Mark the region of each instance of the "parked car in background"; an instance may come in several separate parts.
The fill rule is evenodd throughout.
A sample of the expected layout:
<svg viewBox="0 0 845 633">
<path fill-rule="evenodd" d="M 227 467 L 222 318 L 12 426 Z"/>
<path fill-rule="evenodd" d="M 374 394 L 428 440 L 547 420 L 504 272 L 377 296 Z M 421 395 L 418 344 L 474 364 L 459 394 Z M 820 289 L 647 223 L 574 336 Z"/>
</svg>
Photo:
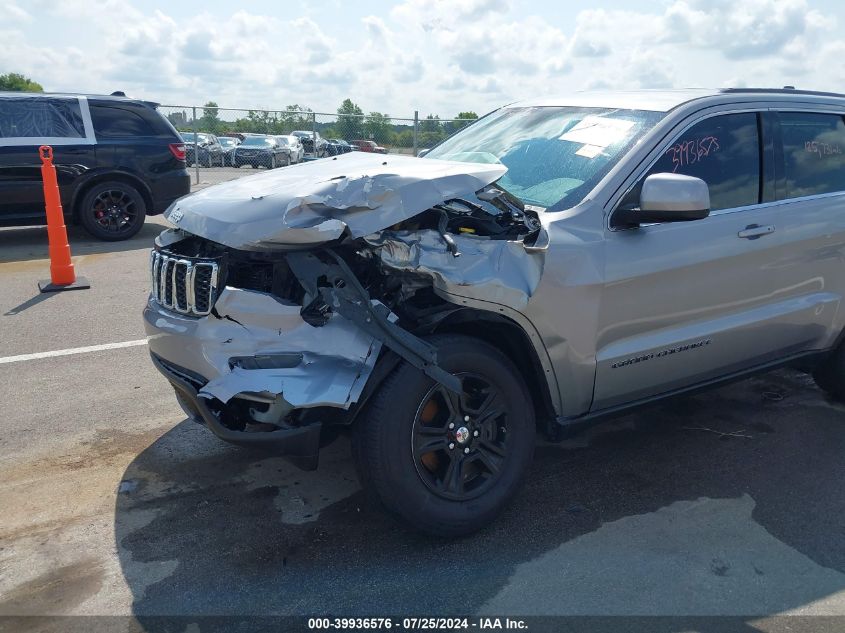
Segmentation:
<svg viewBox="0 0 845 633">
<path fill-rule="evenodd" d="M 353 147 L 346 141 L 342 139 L 327 139 L 327 148 L 328 154 L 333 156 L 351 152 L 353 151 Z"/>
<path fill-rule="evenodd" d="M 217 138 L 223 150 L 223 166 L 227 165 L 234 166 L 234 151 L 241 142 L 237 137 L 223 136 L 216 137 Z"/>
<path fill-rule="evenodd" d="M 365 152 L 387 154 L 388 150 L 384 147 L 377 145 L 374 141 L 366 140 L 352 140 L 350 143 L 355 150 Z"/>
<path fill-rule="evenodd" d="M 282 145 L 288 149 L 291 164 L 302 162 L 305 152 L 305 151 L 299 138 L 293 135 L 281 135 L 276 137 Z"/>
<path fill-rule="evenodd" d="M 290 164 L 290 160 L 288 148 L 282 145 L 275 136 L 260 136 L 256 135 L 246 137 L 243 141 L 234 151 L 234 166 L 239 168 L 245 165 L 249 165 L 254 168 L 261 166 L 271 169 Z"/>
<path fill-rule="evenodd" d="M 106 241 L 124 240 L 136 234 L 143 226 L 146 215 L 161 214 L 174 200 L 190 192 L 190 177 L 186 169 L 184 142 L 175 129 L 157 110 L 157 104 L 118 96 L 0 92 L 0 225 L 32 225 L 45 223 L 45 213 L 39 145 L 52 145 L 62 205 L 68 223 L 79 223 L 93 236 Z"/>
<path fill-rule="evenodd" d="M 217 165 L 224 166 L 224 149 L 216 136 L 212 134 L 200 132 L 196 133 L 190 132 L 182 132 L 181 135 L 186 145 L 186 159 L 189 166 L 197 162 L 200 166 L 211 167 Z"/>
<path fill-rule="evenodd" d="M 327 142 L 319 133 L 310 131 L 293 131 L 292 135 L 297 136 L 300 140 L 303 146 L 306 155 L 316 158 L 324 157 L 328 155 Z"/>
</svg>

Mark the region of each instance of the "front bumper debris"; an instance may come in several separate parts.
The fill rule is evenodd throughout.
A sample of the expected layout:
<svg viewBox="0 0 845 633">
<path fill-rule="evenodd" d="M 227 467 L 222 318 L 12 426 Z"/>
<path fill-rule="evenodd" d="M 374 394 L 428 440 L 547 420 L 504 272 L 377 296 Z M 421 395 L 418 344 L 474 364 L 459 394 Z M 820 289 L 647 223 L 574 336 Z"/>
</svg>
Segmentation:
<svg viewBox="0 0 845 633">
<path fill-rule="evenodd" d="M 357 401 L 372 370 L 382 344 L 341 315 L 335 313 L 323 327 L 315 328 L 305 322 L 300 315 L 301 306 L 282 302 L 269 294 L 226 287 L 221 293 L 211 315 L 197 319 L 170 312 L 151 299 L 143 312 L 151 352 L 177 366 L 186 368 L 204 377 L 208 381 L 198 389 L 200 395 L 215 398 L 225 403 L 242 393 L 284 394 L 284 399 L 296 409 L 328 406 L 347 409 Z"/>
<path fill-rule="evenodd" d="M 196 386 L 188 376 L 188 372 L 182 371 L 163 360 L 152 352 L 151 358 L 154 365 L 172 385 L 186 413 L 194 420 L 202 423 L 217 436 L 223 440 L 233 444 L 252 447 L 259 446 L 272 448 L 275 456 L 284 456 L 301 468 L 308 470 L 316 469 L 318 462 L 318 456 L 322 426 L 318 421 L 302 427 L 280 429 L 270 432 L 249 432 L 232 430 L 223 425 L 211 409 L 206 398 L 200 396 Z"/>
</svg>

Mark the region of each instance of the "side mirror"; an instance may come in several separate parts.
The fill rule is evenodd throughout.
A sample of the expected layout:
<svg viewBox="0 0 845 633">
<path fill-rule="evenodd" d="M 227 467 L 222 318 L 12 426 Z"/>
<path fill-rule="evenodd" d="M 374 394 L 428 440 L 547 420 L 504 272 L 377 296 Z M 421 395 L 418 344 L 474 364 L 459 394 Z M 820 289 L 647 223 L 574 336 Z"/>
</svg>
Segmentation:
<svg viewBox="0 0 845 633">
<path fill-rule="evenodd" d="M 613 217 L 613 227 L 635 227 L 643 224 L 699 220 L 708 217 L 710 208 L 710 199 L 708 186 L 702 179 L 686 175 L 669 173 L 659 173 L 648 176 L 642 184 L 638 208 L 619 208 Z"/>
<path fill-rule="evenodd" d="M 422 149 L 417 153 L 417 157 L 423 157 L 430 152 L 430 149 Z"/>
</svg>

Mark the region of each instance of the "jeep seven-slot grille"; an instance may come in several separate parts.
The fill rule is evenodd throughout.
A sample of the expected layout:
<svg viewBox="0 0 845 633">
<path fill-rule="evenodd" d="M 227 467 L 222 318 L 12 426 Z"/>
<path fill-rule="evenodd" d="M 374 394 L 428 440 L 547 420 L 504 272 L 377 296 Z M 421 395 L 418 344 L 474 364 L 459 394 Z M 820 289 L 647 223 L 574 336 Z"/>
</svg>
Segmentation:
<svg viewBox="0 0 845 633">
<path fill-rule="evenodd" d="M 209 314 L 214 304 L 218 281 L 219 266 L 216 262 L 176 256 L 153 250 L 151 254 L 151 279 L 152 293 L 155 301 L 164 307 L 188 315 L 204 316 Z"/>
</svg>

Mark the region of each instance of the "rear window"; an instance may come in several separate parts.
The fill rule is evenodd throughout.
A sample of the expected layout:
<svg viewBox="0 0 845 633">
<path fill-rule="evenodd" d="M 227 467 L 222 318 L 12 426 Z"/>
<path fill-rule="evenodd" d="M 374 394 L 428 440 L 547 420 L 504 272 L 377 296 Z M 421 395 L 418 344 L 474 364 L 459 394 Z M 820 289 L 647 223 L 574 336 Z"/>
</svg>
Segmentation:
<svg viewBox="0 0 845 633">
<path fill-rule="evenodd" d="M 792 198 L 845 191 L 845 121 L 841 115 L 791 112 L 783 112 L 779 114 L 783 144 L 786 193 L 785 198 Z"/>
<path fill-rule="evenodd" d="M 117 138 L 155 136 L 155 132 L 149 123 L 139 115 L 131 111 L 117 107 L 90 104 L 90 111 L 95 133 L 98 138 Z"/>
<path fill-rule="evenodd" d="M 269 147 L 275 144 L 272 139 L 259 137 L 247 137 L 241 145 L 244 146 L 252 146 Z"/>
<path fill-rule="evenodd" d="M 206 143 L 210 141 L 209 135 L 202 133 L 198 133 L 196 134 L 188 132 L 182 132 L 181 135 L 184 141 L 191 144 L 198 143 Z"/>
<path fill-rule="evenodd" d="M 63 98 L 49 98 L 25 96 L 0 98 L 0 138 L 7 141 L 13 139 L 29 139 L 34 143 L 49 139 L 85 140 L 86 134 L 79 99 L 73 97 Z"/>
</svg>

